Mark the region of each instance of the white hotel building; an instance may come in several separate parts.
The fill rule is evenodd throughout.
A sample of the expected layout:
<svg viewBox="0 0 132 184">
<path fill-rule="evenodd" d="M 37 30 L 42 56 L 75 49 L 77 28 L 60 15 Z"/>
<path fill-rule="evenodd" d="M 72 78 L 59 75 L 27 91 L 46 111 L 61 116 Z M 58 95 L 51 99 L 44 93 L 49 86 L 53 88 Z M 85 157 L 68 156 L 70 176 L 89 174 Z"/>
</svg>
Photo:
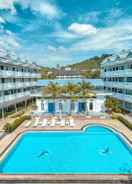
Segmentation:
<svg viewBox="0 0 132 184">
<path fill-rule="evenodd" d="M 7 54 L 4 53 L 4 54 L 0 52 L 0 114 L 3 118 L 5 113 L 6 112 L 13 108 L 16 110 L 17 110 L 17 106 L 22 103 L 24 103 L 26 104 L 28 100 L 30 100 L 34 98 L 32 94 L 37 90 L 37 81 L 40 77 L 39 68 L 34 64 L 28 64 L 26 61 L 25 63 L 20 61 L 20 59 L 15 59 L 17 60 L 12 59 L 12 57 Z"/>
<path fill-rule="evenodd" d="M 130 51 L 122 51 L 117 55 L 113 55 L 110 57 L 104 60 L 101 65 L 101 76 L 103 79 L 104 83 L 104 87 L 105 91 L 110 92 L 114 98 L 121 100 L 122 104 L 122 107 L 126 110 L 130 112 L 132 112 L 132 52 Z"/>
</svg>

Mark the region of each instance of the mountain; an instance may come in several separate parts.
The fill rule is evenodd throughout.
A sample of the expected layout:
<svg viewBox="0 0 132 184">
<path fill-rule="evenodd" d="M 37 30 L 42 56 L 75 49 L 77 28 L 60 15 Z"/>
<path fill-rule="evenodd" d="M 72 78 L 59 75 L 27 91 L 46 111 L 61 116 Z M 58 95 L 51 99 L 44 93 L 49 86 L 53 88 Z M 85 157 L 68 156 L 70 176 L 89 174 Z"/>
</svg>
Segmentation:
<svg viewBox="0 0 132 184">
<path fill-rule="evenodd" d="M 67 66 L 68 67 L 69 67 L 73 70 L 80 71 L 80 72 L 84 77 L 89 78 L 100 78 L 100 66 L 102 61 L 106 58 L 110 56 L 111 55 L 105 54 L 103 54 L 103 55 L 99 57 L 97 56 L 91 58 L 80 62 L 78 63 Z"/>
<path fill-rule="evenodd" d="M 64 66 L 66 67 L 60 67 L 54 68 L 42 67 L 40 71 L 42 76 L 42 79 L 52 79 L 56 78 L 57 73 L 63 73 L 63 71 L 66 71 L 70 69 L 70 72 L 77 73 L 79 73 L 86 78 L 100 78 L 100 65 L 102 61 L 106 58 L 110 56 L 111 55 L 106 54 L 101 56 L 100 57 L 96 56 L 86 60 L 80 62 L 75 64 L 69 65 Z"/>
</svg>

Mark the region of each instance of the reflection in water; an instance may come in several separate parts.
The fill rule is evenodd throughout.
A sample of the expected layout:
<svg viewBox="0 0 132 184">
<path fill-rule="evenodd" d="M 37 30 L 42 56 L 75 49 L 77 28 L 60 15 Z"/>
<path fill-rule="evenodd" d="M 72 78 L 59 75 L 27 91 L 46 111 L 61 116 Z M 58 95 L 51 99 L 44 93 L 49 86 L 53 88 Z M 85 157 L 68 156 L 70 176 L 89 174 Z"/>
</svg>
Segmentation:
<svg viewBox="0 0 132 184">
<path fill-rule="evenodd" d="M 132 172 L 132 165 L 128 163 L 124 163 L 120 168 L 121 169 L 119 169 L 121 173 L 131 174 Z"/>
</svg>

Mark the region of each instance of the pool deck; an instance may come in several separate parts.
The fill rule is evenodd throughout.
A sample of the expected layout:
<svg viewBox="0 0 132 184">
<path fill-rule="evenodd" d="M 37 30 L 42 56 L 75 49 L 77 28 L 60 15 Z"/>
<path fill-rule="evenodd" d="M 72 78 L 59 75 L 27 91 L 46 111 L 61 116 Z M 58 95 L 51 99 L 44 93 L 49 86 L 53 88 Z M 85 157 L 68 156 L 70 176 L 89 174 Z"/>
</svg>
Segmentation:
<svg viewBox="0 0 132 184">
<path fill-rule="evenodd" d="M 63 127 L 57 125 L 53 127 L 49 126 L 45 127 L 35 127 L 31 126 L 27 128 L 24 126 L 26 122 L 25 122 L 13 132 L 7 135 L 2 139 L 0 141 L 0 159 L 1 161 L 4 157 L 16 142 L 24 132 L 31 131 L 76 131 L 83 130 L 84 127 L 90 125 L 98 124 L 106 126 L 111 128 L 119 133 L 124 136 L 126 142 L 131 146 L 132 146 L 132 131 L 120 122 L 118 120 L 108 119 L 91 118 L 80 116 L 73 116 L 73 117 L 75 121 L 76 125 L 75 127 L 71 127 L 67 126 Z M 82 175 L 82 174 L 73 175 L 73 174 L 62 175 L 58 174 L 52 174 L 44 175 L 46 174 L 40 175 L 24 175 L 4 174 L 0 174 L 0 184 L 2 180 L 3 181 L 40 181 L 53 181 L 57 183 L 67 181 L 73 182 L 74 181 L 78 181 L 82 182 L 91 181 L 91 183 L 94 181 L 98 181 L 98 183 L 104 183 L 104 181 L 115 181 L 115 183 L 119 183 L 116 181 L 124 181 L 124 183 L 126 183 L 131 180 L 131 184 L 132 182 L 132 175 L 104 175 L 99 175 L 91 174 L 93 175 L 86 174 Z"/>
</svg>

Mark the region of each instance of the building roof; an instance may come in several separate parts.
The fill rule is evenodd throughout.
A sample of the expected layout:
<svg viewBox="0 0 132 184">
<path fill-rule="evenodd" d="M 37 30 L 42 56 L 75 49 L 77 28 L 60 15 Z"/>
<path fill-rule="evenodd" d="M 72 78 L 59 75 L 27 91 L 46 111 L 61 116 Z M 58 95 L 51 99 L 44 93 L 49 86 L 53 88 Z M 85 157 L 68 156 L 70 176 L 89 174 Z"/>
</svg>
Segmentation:
<svg viewBox="0 0 132 184">
<path fill-rule="evenodd" d="M 40 67 L 35 63 L 29 63 L 29 61 L 27 60 L 23 60 L 19 57 L 15 55 L 10 54 L 9 52 L 4 50 L 0 49 L 0 65 L 5 64 L 3 65 L 8 65 L 19 66 L 28 68 L 39 69 Z"/>
<path fill-rule="evenodd" d="M 53 72 L 55 76 L 80 76 L 81 75 L 79 71 L 73 70 L 68 70 L 64 68 L 60 68 L 62 69 L 53 69 L 52 72 Z"/>
<path fill-rule="evenodd" d="M 114 54 L 111 56 L 105 59 L 104 60 L 101 64 L 102 66 L 106 65 L 104 66 L 116 64 L 120 64 L 128 62 L 132 62 L 132 50 L 122 50 L 122 51 L 116 54 Z"/>
</svg>

